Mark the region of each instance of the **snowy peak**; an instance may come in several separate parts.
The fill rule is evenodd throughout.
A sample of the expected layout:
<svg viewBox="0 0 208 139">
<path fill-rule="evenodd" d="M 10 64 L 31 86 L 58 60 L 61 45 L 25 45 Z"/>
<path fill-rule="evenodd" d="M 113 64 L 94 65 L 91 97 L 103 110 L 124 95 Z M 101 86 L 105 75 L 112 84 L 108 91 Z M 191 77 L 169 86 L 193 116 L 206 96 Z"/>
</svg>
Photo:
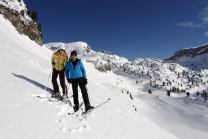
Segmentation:
<svg viewBox="0 0 208 139">
<path fill-rule="evenodd" d="M 177 58 L 182 57 L 184 56 L 193 58 L 199 55 L 205 54 L 208 53 L 208 44 L 205 44 L 205 45 L 193 48 L 188 48 L 180 50 L 176 52 L 175 53 L 172 57 L 168 58 L 171 60 L 173 60 Z"/>
<path fill-rule="evenodd" d="M 59 46 L 61 46 L 61 45 L 65 46 L 67 54 L 70 55 L 71 51 L 75 50 L 76 52 L 77 50 L 78 55 L 81 55 L 93 53 L 95 51 L 92 51 L 90 47 L 87 43 L 83 42 L 78 42 L 68 43 L 58 42 L 56 43 L 52 43 L 44 44 L 47 48 L 52 50 L 53 51 L 57 51 Z"/>
<path fill-rule="evenodd" d="M 87 61 L 85 62 L 92 63 L 96 66 L 94 67 L 101 72 L 111 71 L 112 67 L 113 69 L 115 68 L 122 67 L 125 63 L 129 62 L 126 58 L 117 56 L 118 55 L 113 55 L 113 54 L 107 51 L 96 52 L 92 50 L 88 44 L 84 42 L 80 42 L 66 43 L 59 42 L 57 43 L 52 43 L 44 44 L 45 46 L 53 51 L 57 51 L 57 50 L 60 45 L 64 45 L 66 49 L 68 56 L 70 56 L 71 51 L 76 50 L 78 54 L 80 58 L 81 57 Z"/>
</svg>

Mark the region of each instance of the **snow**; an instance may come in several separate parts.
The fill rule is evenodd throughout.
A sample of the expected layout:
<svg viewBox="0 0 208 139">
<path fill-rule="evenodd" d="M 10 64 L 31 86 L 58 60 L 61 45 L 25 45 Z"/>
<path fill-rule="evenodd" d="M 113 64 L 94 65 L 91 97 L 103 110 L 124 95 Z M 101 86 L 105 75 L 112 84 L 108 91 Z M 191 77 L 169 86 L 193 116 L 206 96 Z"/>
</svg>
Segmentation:
<svg viewBox="0 0 208 139">
<path fill-rule="evenodd" d="M 193 49 L 198 48 L 205 45 L 208 45 L 208 44 L 206 44 L 202 45 L 193 47 L 185 48 L 183 49 Z"/>
<path fill-rule="evenodd" d="M 193 58 L 184 56 L 176 59 L 174 62 L 179 64 L 183 66 L 194 64 L 195 65 L 199 68 L 208 68 L 208 53 L 200 55 L 197 55 L 197 56 Z M 171 62 L 173 61 L 169 61 L 167 62 Z"/>
<path fill-rule="evenodd" d="M 114 81 L 117 76 L 112 72 L 102 74 L 95 69 L 93 64 L 83 61 L 87 71 L 88 71 L 89 83 L 88 87 L 92 104 L 97 105 L 109 98 L 111 98 L 110 102 L 95 110 L 90 114 L 88 118 L 81 121 L 79 121 L 79 114 L 74 116 L 68 116 L 63 113 L 73 110 L 71 105 L 60 102 L 50 102 L 46 100 L 41 100 L 35 96 L 40 95 L 47 95 L 48 92 L 43 91 L 51 70 L 50 59 L 53 52 L 47 48 L 39 46 L 35 42 L 30 40 L 27 36 L 20 35 L 10 23 L 1 16 L 0 17 L 0 28 L 1 32 L 0 45 L 1 54 L 0 61 L 1 66 L 0 71 L 1 76 L 0 81 L 0 85 L 1 89 L 0 94 L 0 123 L 0 137 L 10 139 L 28 138 L 33 139 L 40 138 L 75 138 L 77 139 L 85 137 L 92 138 L 119 138 L 123 139 L 128 138 L 167 138 L 171 139 L 178 138 L 156 125 L 152 122 L 141 116 L 130 106 L 131 102 L 127 97 L 120 93 L 121 89 L 111 83 L 115 82 L 109 78 L 114 77 Z M 47 91 L 52 91 L 51 83 Z M 69 96 L 72 93 L 70 88 Z M 72 102 L 72 98 L 68 100 Z"/>
<path fill-rule="evenodd" d="M 46 138 L 55 139 L 73 138 L 80 139 L 86 137 L 90 139 L 98 138 L 101 139 L 107 138 L 112 139 L 135 139 L 174 139 L 178 138 L 185 139 L 196 139 L 194 138 L 206 139 L 208 135 L 207 129 L 208 121 L 208 105 L 201 96 L 196 96 L 196 92 L 208 91 L 207 84 L 203 84 L 200 80 L 207 81 L 208 70 L 206 69 L 200 71 L 196 70 L 192 66 L 184 67 L 175 63 L 163 63 L 162 60 L 149 58 L 145 59 L 138 58 L 133 61 L 129 61 L 125 58 L 115 55 L 111 55 L 93 51 L 87 52 L 88 44 L 84 42 L 64 43 L 49 43 L 41 47 L 24 35 L 19 35 L 11 23 L 0 15 L 0 48 L 1 52 L 0 63 L 1 66 L 0 71 L 0 97 L 0 138 L 17 139 L 23 138 L 38 139 Z M 110 98 L 109 102 L 96 109 L 86 118 L 82 117 L 80 113 L 68 117 L 66 113 L 72 111 L 73 99 L 69 98 L 67 103 L 58 101 L 54 102 L 39 99 L 36 95 L 45 96 L 49 96 L 52 91 L 52 86 L 49 79 L 48 87 L 47 91 L 44 91 L 47 81 L 51 72 L 51 65 L 50 61 L 52 53 L 51 49 L 55 51 L 60 44 L 65 45 L 68 56 L 72 50 L 78 51 L 78 57 L 81 58 L 86 69 L 89 84 L 87 85 L 92 105 L 96 106 Z M 187 78 L 188 74 L 192 80 L 197 81 L 199 85 L 194 83 L 195 87 L 187 90 L 192 94 L 188 98 L 185 93 L 181 92 L 171 93 L 170 97 L 166 96 L 166 92 L 173 87 L 179 87 L 183 89 L 189 88 Z M 111 71 L 101 72 L 95 68 L 106 64 L 111 65 Z M 150 86 L 150 81 L 154 84 L 162 85 L 164 80 L 167 84 L 169 79 L 172 83 L 172 85 L 166 85 L 158 89 Z M 69 84 L 69 96 L 72 96 L 72 90 Z M 147 93 L 150 88 L 153 93 L 151 94 Z M 132 101 L 128 93 L 128 91 L 133 97 Z M 78 99 L 82 101 L 81 94 Z M 178 73 L 180 73 L 180 78 L 178 78 Z M 150 80 L 148 74 L 152 76 Z"/>
<path fill-rule="evenodd" d="M 56 51 L 60 45 L 64 45 L 66 48 L 66 52 L 69 53 L 73 50 L 76 50 L 78 54 L 79 56 L 79 54 L 83 54 L 83 53 L 87 54 L 86 50 L 88 46 L 90 48 L 87 44 L 88 43 L 83 42 L 79 42 L 69 43 L 67 44 L 60 42 L 56 43 L 51 43 L 45 44 L 46 47 L 54 51 Z M 90 52 L 92 53 L 95 51 Z"/>
<path fill-rule="evenodd" d="M 168 60 L 164 62 L 167 63 L 177 63 L 181 65 L 182 66 L 187 66 L 193 64 L 197 66 L 199 68 L 208 68 L 208 61 L 207 56 L 208 58 L 208 53 L 204 53 L 204 54 L 194 56 L 196 57 L 186 56 L 178 57 L 173 60 Z M 203 46 L 205 46 L 208 44 L 204 44 L 204 45 L 196 47 L 188 48 L 183 49 L 183 50 L 188 49 L 195 49 L 199 48 Z M 199 54 L 205 51 L 208 48 L 203 48 L 205 49 L 202 49 L 195 53 L 198 54 Z"/>
</svg>

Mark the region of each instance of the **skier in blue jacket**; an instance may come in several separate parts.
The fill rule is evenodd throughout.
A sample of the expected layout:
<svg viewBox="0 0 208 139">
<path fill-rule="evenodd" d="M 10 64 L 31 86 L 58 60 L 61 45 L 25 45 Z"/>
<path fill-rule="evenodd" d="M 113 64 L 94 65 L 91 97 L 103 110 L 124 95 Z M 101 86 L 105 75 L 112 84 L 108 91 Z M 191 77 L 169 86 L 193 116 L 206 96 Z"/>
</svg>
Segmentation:
<svg viewBox="0 0 208 139">
<path fill-rule="evenodd" d="M 85 107 L 85 111 L 87 111 L 94 108 L 94 107 L 90 105 L 88 94 L 86 87 L 87 83 L 88 83 L 87 81 L 86 72 L 83 64 L 80 59 L 77 58 L 77 53 L 75 50 L 71 52 L 70 58 L 68 62 L 66 63 L 65 70 L 65 74 L 66 78 L 69 83 L 72 83 L 73 94 L 74 106 L 74 111 L 76 112 L 79 108 L 78 91 L 78 84 L 80 88 L 81 89 L 82 95 L 84 101 Z M 69 75 L 70 72 L 70 77 Z"/>
</svg>

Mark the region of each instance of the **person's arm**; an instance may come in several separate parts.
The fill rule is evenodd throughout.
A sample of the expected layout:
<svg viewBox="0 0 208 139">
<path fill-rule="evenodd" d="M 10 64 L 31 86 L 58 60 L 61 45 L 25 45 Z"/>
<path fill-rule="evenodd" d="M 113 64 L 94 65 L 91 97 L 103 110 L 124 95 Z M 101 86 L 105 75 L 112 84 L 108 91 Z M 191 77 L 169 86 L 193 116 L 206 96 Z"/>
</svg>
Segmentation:
<svg viewBox="0 0 208 139">
<path fill-rule="evenodd" d="M 51 58 L 51 62 L 53 66 L 55 63 L 55 58 L 54 53 Z"/>
<path fill-rule="evenodd" d="M 72 81 L 70 77 L 69 76 L 69 63 L 67 62 L 64 68 L 65 70 L 65 75 L 68 82 L 68 83 L 72 83 Z"/>
<path fill-rule="evenodd" d="M 80 62 L 81 65 L 80 66 L 84 79 L 87 79 L 86 75 L 86 71 L 82 62 L 80 60 L 81 64 Z"/>
<path fill-rule="evenodd" d="M 65 74 L 67 81 L 69 78 L 69 68 L 68 64 L 69 66 L 68 62 L 67 62 L 64 68 L 65 69 L 64 72 L 65 70 Z"/>
<path fill-rule="evenodd" d="M 68 56 L 66 55 L 65 59 L 64 66 L 66 66 L 66 64 L 68 61 Z"/>
</svg>

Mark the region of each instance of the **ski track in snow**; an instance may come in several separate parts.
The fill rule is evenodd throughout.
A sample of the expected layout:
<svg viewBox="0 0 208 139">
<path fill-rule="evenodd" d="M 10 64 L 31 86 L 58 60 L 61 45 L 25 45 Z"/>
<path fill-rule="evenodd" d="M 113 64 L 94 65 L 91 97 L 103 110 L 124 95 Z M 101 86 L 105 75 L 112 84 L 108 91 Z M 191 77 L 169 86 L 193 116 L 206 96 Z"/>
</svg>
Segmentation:
<svg viewBox="0 0 208 139">
<path fill-rule="evenodd" d="M 16 56 L 14 55 L 17 54 L 21 57 L 25 59 L 23 62 L 21 59 L 21 63 L 18 64 L 21 66 L 27 66 L 29 68 L 33 67 L 34 68 L 38 69 L 46 73 L 50 73 L 51 71 L 52 70 L 45 67 L 40 63 L 36 61 L 30 57 L 25 54 L 22 53 L 18 51 L 13 51 L 15 50 L 10 49 L 7 47 L 0 46 L 1 49 L 2 47 L 1 51 L 3 52 L 3 56 L 0 59 L 2 60 L 6 59 L 12 61 L 20 62 L 19 58 Z M 4 49 L 9 50 L 9 52 L 4 51 Z M 16 54 L 11 54 L 14 53 Z"/>
<path fill-rule="evenodd" d="M 57 119 L 55 122 L 58 123 L 58 127 L 56 129 L 54 126 L 54 130 L 53 132 L 55 135 L 58 131 L 59 130 L 63 132 L 69 131 L 70 133 L 74 133 L 78 132 L 79 133 L 80 131 L 92 129 L 88 123 L 88 119 L 91 119 L 96 118 L 97 113 L 96 112 L 96 109 L 92 111 L 89 115 L 86 116 L 82 115 L 84 108 L 82 107 L 79 111 L 79 112 L 74 115 L 70 116 L 63 115 L 59 116 L 60 114 L 60 113 L 58 114 Z M 149 133 L 154 135 L 154 137 L 159 138 L 164 134 L 165 137 L 164 131 L 160 132 L 157 131 L 160 130 L 158 131 L 162 130 L 158 128 L 153 124 L 140 116 L 135 116 L 135 114 L 126 112 L 125 115 L 129 117 L 134 117 L 134 122 L 133 124 L 142 124 L 144 129 L 144 130 L 148 130 Z M 47 102 L 61 109 L 61 113 L 64 113 L 69 111 L 70 109 L 69 105 L 63 102 Z M 117 106 L 115 109 L 115 112 L 109 112 L 106 114 L 112 114 L 112 115 L 116 114 L 119 116 L 120 114 L 124 114 L 121 109 L 120 110 Z M 67 122 L 66 124 L 65 118 L 69 118 L 71 117 L 75 117 L 75 119 L 71 125 L 70 126 Z M 109 133 L 106 133 L 108 137 L 109 136 L 113 136 L 113 138 L 122 138 L 121 136 L 117 136 L 109 135 Z M 131 126 L 128 124 L 126 124 L 130 122 L 125 122 L 126 127 L 127 127 Z M 96 131 L 104 134 L 104 132 L 97 129 L 95 130 L 98 130 Z M 122 127 L 118 129 L 121 133 L 122 131 Z M 108 123 L 110 122 L 107 120 L 102 121 Z M 99 100 L 100 102 L 100 99 L 96 99 Z M 95 112 L 96 114 L 95 116 Z M 101 114 L 100 112 L 99 114 Z M 127 121 L 129 121 L 128 119 Z"/>
</svg>

